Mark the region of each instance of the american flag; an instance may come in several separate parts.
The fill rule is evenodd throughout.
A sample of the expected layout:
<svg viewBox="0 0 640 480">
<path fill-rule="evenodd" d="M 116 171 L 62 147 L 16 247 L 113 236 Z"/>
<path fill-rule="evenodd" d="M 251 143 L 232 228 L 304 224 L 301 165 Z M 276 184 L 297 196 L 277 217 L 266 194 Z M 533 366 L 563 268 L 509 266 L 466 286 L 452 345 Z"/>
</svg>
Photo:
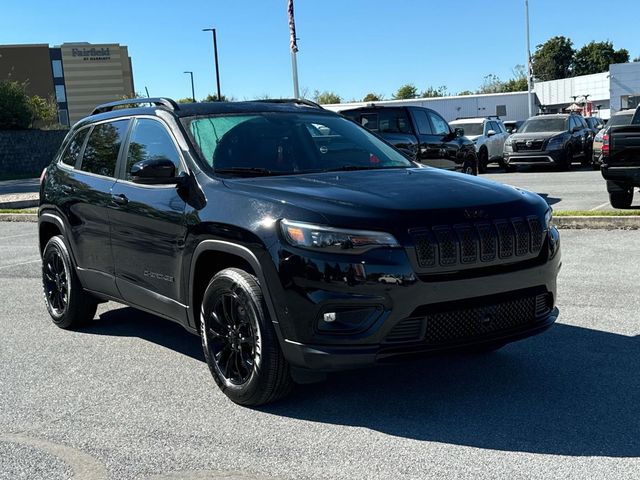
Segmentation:
<svg viewBox="0 0 640 480">
<path fill-rule="evenodd" d="M 290 33 L 290 48 L 292 52 L 297 53 L 298 49 L 296 36 L 294 16 L 294 11 L 293 0 L 288 0 L 288 18 Z"/>
</svg>

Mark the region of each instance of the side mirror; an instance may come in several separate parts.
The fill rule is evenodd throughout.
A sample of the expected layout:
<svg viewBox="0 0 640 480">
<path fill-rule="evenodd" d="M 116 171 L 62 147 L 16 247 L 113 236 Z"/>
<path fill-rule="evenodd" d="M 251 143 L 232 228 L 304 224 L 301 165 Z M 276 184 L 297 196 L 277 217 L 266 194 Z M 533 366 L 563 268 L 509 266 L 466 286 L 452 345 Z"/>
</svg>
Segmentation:
<svg viewBox="0 0 640 480">
<path fill-rule="evenodd" d="M 463 137 L 465 133 L 464 128 L 458 127 L 454 129 L 454 132 L 457 137 Z"/>
<path fill-rule="evenodd" d="M 494 136 L 496 134 L 495 130 L 490 130 L 487 132 L 487 136 L 490 137 Z"/>
<path fill-rule="evenodd" d="M 577 126 L 574 126 L 571 131 L 573 133 L 575 133 L 581 130 L 581 127 Z"/>
<path fill-rule="evenodd" d="M 159 158 L 148 159 L 140 161 L 132 165 L 130 172 L 131 178 L 134 183 L 147 184 L 168 184 L 177 183 L 175 164 L 166 157 L 157 157 Z"/>
</svg>

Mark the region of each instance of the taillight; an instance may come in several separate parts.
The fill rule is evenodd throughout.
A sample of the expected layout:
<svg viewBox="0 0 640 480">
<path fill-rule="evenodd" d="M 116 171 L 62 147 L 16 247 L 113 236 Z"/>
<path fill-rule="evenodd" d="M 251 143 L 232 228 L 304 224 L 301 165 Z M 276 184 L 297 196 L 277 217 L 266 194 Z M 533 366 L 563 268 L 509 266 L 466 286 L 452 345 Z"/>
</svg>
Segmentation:
<svg viewBox="0 0 640 480">
<path fill-rule="evenodd" d="M 47 168 L 45 167 L 42 172 L 39 178 L 39 182 L 41 186 L 43 184 L 46 174 Z"/>
<path fill-rule="evenodd" d="M 609 153 L 609 136 L 608 134 L 604 134 L 602 138 L 603 143 L 601 148 L 601 152 L 603 157 L 608 157 Z"/>
</svg>

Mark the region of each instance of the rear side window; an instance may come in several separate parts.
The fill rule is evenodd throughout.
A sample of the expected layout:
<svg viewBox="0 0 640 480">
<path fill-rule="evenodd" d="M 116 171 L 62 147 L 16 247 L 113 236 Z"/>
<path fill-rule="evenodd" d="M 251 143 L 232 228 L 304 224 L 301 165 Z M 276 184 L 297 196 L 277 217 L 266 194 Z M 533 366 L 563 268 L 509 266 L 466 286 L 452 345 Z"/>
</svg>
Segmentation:
<svg viewBox="0 0 640 480">
<path fill-rule="evenodd" d="M 401 109 L 380 109 L 378 112 L 378 130 L 382 133 L 412 133 L 408 118 L 406 112 Z"/>
<path fill-rule="evenodd" d="M 120 120 L 114 122 L 98 124 L 92 130 L 86 145 L 81 166 L 81 170 L 103 176 L 114 177 L 119 150 L 127 130 L 129 120 Z"/>
<path fill-rule="evenodd" d="M 181 170 L 180 157 L 172 138 L 164 126 L 157 121 L 148 119 L 140 119 L 136 121 L 130 138 L 127 156 L 127 163 L 125 173 L 125 179 L 131 179 L 130 171 L 132 166 L 139 161 L 165 158 L 173 162 L 178 173 Z"/>
<path fill-rule="evenodd" d="M 76 163 L 79 158 L 84 142 L 88 132 L 89 132 L 89 128 L 84 128 L 76 133 L 72 139 L 67 146 L 61 158 L 62 163 L 70 166 L 75 167 Z"/>
<path fill-rule="evenodd" d="M 432 135 L 432 130 L 426 112 L 421 110 L 417 110 L 413 112 L 416 123 L 417 128 L 419 133 L 423 135 Z"/>
</svg>

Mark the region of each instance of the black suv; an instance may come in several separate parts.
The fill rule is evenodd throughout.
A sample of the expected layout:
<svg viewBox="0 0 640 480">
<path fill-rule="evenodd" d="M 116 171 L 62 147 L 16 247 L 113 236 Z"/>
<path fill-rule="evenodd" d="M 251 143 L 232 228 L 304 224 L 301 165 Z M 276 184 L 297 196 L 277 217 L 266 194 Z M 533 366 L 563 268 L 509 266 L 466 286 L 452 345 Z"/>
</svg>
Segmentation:
<svg viewBox="0 0 640 480">
<path fill-rule="evenodd" d="M 42 179 L 39 213 L 39 236 L 43 262 L 43 286 L 49 314 L 60 328 L 76 328 L 94 317 L 98 303 L 111 299 L 180 323 L 201 337 L 205 358 L 218 385 L 233 401 L 246 405 L 259 405 L 285 395 L 296 381 L 310 381 L 327 371 L 363 366 L 396 357 L 456 349 L 492 350 L 514 340 L 540 332 L 556 321 L 556 279 L 560 264 L 558 231 L 551 224 L 551 210 L 538 195 L 486 180 L 416 165 L 389 145 L 354 122 L 303 101 L 176 104 L 161 98 L 117 102 L 101 106 L 73 127 Z"/>
<path fill-rule="evenodd" d="M 462 129 L 454 129 L 434 110 L 427 108 L 412 106 L 405 107 L 383 106 L 371 106 L 340 111 L 341 114 L 355 121 L 371 131 L 377 134 L 413 159 L 425 165 L 450 170 L 454 170 L 473 175 L 477 175 L 479 168 L 475 146 L 473 142 L 465 137 Z"/>
<path fill-rule="evenodd" d="M 592 143 L 594 135 L 581 115 L 573 114 L 551 114 L 532 117 L 525 121 L 519 129 L 506 140 L 504 147 L 504 158 L 505 168 L 509 170 L 516 165 L 554 164 L 564 171 L 570 169 L 573 161 L 577 158 L 585 165 L 590 164 Z"/>
</svg>

